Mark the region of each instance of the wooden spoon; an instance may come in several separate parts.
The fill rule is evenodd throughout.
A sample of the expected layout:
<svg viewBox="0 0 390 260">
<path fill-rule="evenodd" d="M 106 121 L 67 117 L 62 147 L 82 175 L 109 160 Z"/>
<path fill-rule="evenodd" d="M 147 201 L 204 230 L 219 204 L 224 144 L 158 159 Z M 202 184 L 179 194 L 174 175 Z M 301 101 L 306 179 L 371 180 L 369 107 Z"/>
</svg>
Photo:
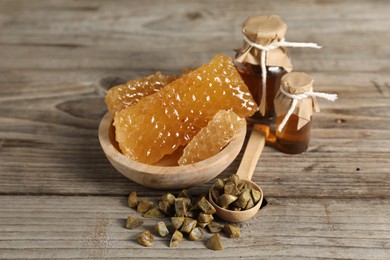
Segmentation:
<svg viewBox="0 0 390 260">
<path fill-rule="evenodd" d="M 260 199 L 256 205 L 250 209 L 246 210 L 238 211 L 234 211 L 222 208 L 217 205 L 213 200 L 211 193 L 211 188 L 209 194 L 209 200 L 212 205 L 216 208 L 216 214 L 221 218 L 229 222 L 240 222 L 248 220 L 256 214 L 260 208 L 263 198 L 263 193 L 260 187 L 255 183 L 251 181 L 254 171 L 262 151 L 265 145 L 266 139 L 269 133 L 269 129 L 268 126 L 258 125 L 254 125 L 241 162 L 236 174 L 238 175 L 240 179 L 246 181 L 253 188 L 260 191 L 261 195 Z"/>
</svg>

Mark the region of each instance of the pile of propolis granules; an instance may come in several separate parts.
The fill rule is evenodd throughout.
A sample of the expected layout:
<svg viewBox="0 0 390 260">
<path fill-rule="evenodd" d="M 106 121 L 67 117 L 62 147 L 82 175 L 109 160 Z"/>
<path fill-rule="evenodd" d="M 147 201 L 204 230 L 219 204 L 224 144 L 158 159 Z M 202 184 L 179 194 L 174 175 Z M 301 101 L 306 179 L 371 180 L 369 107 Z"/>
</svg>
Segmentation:
<svg viewBox="0 0 390 260">
<path fill-rule="evenodd" d="M 127 219 L 126 228 L 131 229 L 138 228 L 144 224 L 144 219 L 156 218 L 161 219 L 155 223 L 152 230 L 147 229 L 139 233 L 136 239 L 138 243 L 146 247 L 153 246 L 155 235 L 162 237 L 166 237 L 170 235 L 169 247 L 175 247 L 179 246 L 182 240 L 186 238 L 192 241 L 203 241 L 206 247 L 212 250 L 223 250 L 222 237 L 232 238 L 236 238 L 240 237 L 240 227 L 236 225 L 225 223 L 221 221 L 217 221 L 215 216 L 216 210 L 208 200 L 206 195 L 201 195 L 194 199 L 190 194 L 188 190 L 184 189 L 176 196 L 171 193 L 166 193 L 162 195 L 159 201 L 155 202 L 138 198 L 136 192 L 132 192 L 129 196 L 127 205 L 135 210 L 144 217 L 137 217 L 129 216 Z M 256 203 L 256 194 L 252 194 L 250 189 L 244 185 L 240 185 L 243 183 L 236 175 L 232 175 L 225 179 L 217 179 L 215 185 L 222 190 L 226 187 L 226 192 L 230 192 L 232 186 L 236 187 L 241 192 L 231 196 L 236 196 L 236 200 L 232 200 L 227 204 L 223 206 L 226 208 L 232 206 L 239 210 L 244 210 L 248 209 Z M 245 206 L 240 194 L 243 194 L 242 198 L 249 194 L 249 198 L 245 200 Z M 169 222 L 162 221 L 165 218 L 170 218 Z M 225 192 L 218 197 L 223 198 L 226 194 Z M 208 232 L 213 235 L 206 238 Z"/>
</svg>

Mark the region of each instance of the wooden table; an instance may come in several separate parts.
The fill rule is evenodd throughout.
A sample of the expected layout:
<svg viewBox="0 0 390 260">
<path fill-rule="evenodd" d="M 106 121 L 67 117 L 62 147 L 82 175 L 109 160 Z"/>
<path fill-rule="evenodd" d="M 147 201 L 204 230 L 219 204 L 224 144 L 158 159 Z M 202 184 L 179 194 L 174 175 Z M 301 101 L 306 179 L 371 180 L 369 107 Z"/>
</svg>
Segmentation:
<svg viewBox="0 0 390 260">
<path fill-rule="evenodd" d="M 390 6 L 388 1 L 312 1 L 306 0 L 298 1 L 181 1 L 177 0 L 161 1 L 58 1 L 0 0 L 0 259 L 78 259 L 82 258 L 191 259 L 272 259 L 330 258 L 335 259 L 390 259 L 390 48 Z M 104 102 L 104 86 L 113 85 L 117 79 L 133 79 L 159 71 L 168 74 L 178 73 L 187 67 L 195 67 L 207 62 L 218 52 L 234 56 L 233 49 L 240 46 L 242 39 L 240 29 L 245 17 L 256 14 L 279 14 L 289 26 L 286 38 L 290 41 L 315 42 L 323 46 L 322 50 L 291 48 L 289 54 L 297 71 L 305 71 L 315 79 L 315 89 L 322 92 L 337 93 L 340 98 L 335 103 L 319 100 L 322 111 L 314 115 L 310 148 L 304 154 L 291 156 L 266 147 L 257 166 L 253 180 L 263 188 L 268 204 L 251 220 L 241 224 L 241 237 L 236 239 L 222 238 L 225 250 L 213 251 L 206 249 L 203 242 L 184 241 L 178 248 L 168 248 L 168 238 L 157 238 L 152 248 L 145 248 L 135 243 L 135 236 L 144 229 L 126 230 L 124 224 L 127 216 L 139 216 L 136 212 L 126 206 L 127 195 L 136 190 L 140 197 L 157 200 L 163 191 L 145 188 L 125 178 L 108 163 L 100 147 L 97 136 L 97 126 L 106 109 Z M 205 193 L 213 181 L 189 189 L 193 195 Z M 222 175 L 227 176 L 236 171 L 243 152 Z M 146 220 L 144 227 L 150 227 L 156 220 Z"/>
</svg>

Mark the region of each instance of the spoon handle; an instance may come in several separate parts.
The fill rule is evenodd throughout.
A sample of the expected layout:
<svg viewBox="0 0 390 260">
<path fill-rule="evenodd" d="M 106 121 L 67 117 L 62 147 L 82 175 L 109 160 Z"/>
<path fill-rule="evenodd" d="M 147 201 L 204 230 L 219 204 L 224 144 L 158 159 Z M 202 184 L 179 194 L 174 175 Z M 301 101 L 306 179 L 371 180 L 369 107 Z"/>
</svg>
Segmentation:
<svg viewBox="0 0 390 260">
<path fill-rule="evenodd" d="M 258 161 L 263 149 L 265 145 L 266 137 L 269 132 L 269 127 L 267 126 L 257 124 L 253 126 L 250 137 L 247 144 L 244 154 L 239 167 L 236 174 L 241 178 L 239 179 L 247 180 L 251 180 Z"/>
</svg>

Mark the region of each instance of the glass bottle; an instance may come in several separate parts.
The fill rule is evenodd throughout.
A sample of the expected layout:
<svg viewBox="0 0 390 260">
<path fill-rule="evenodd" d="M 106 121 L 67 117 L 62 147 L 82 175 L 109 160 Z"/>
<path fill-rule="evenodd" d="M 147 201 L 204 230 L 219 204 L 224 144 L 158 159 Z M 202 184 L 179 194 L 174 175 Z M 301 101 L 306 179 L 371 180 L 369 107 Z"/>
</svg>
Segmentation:
<svg viewBox="0 0 390 260">
<path fill-rule="evenodd" d="M 244 36 L 244 41 L 242 46 L 237 51 L 234 62 L 237 69 L 253 96 L 260 108 L 260 111 L 254 114 L 249 120 L 258 123 L 272 124 L 275 119 L 275 110 L 273 101 L 280 85 L 280 81 L 282 76 L 292 69 L 292 65 L 287 55 L 285 47 L 278 47 L 271 50 L 264 51 L 263 47 L 267 48 L 271 44 L 279 42 L 283 39 L 288 26 L 283 22 L 279 16 L 272 15 L 270 16 L 250 16 L 244 23 L 242 29 Z M 263 87 L 263 75 L 261 63 L 262 61 L 262 55 L 266 55 L 263 58 L 267 70 L 266 77 L 265 101 L 262 105 Z"/>
<path fill-rule="evenodd" d="M 297 129 L 299 117 L 293 114 L 292 114 L 284 127 L 281 132 L 276 131 L 276 148 L 280 151 L 290 154 L 297 154 L 302 153 L 307 150 L 310 139 L 311 129 L 311 120 L 304 126 L 298 130 Z M 285 114 L 276 118 L 276 127 L 278 127 L 284 118 Z"/>
<path fill-rule="evenodd" d="M 293 154 L 298 154 L 307 150 L 309 143 L 311 131 L 311 120 L 313 112 L 319 111 L 316 99 L 312 94 L 313 79 L 306 74 L 298 72 L 292 72 L 282 76 L 280 89 L 276 95 L 274 102 L 277 116 L 276 121 L 276 148 L 284 153 Z"/>
<path fill-rule="evenodd" d="M 265 110 L 264 115 L 261 115 L 260 111 L 257 111 L 249 120 L 259 123 L 270 124 L 274 121 L 275 112 L 274 103 L 273 101 L 278 90 L 280 86 L 282 76 L 288 72 L 281 67 L 267 67 L 266 89 L 266 99 Z M 248 87 L 253 97 L 259 106 L 261 101 L 262 95 L 262 71 L 260 65 L 255 65 L 248 63 L 243 63 L 235 62 L 235 65 L 241 77 L 245 83 Z"/>
</svg>

